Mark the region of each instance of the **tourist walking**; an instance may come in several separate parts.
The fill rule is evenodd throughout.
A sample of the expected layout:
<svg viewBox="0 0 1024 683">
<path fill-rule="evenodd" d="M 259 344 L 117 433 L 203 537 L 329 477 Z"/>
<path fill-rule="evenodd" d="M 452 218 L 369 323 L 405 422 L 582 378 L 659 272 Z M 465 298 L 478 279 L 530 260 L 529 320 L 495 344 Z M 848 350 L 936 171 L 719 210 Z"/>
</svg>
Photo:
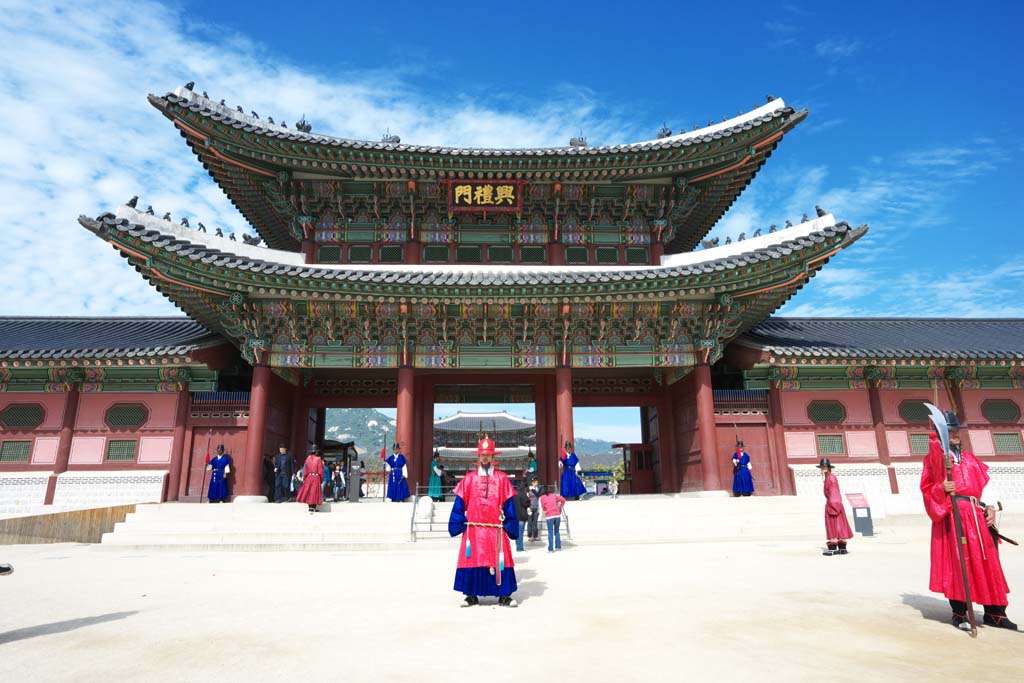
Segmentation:
<svg viewBox="0 0 1024 683">
<path fill-rule="evenodd" d="M 736 444 L 736 449 L 732 458 L 734 478 L 733 479 L 733 494 L 738 497 L 742 496 L 744 497 L 752 495 L 754 491 L 754 485 L 751 472 L 752 468 L 750 457 L 743 449 L 743 441 L 737 439 Z"/>
<path fill-rule="evenodd" d="M 274 456 L 274 466 L 275 482 L 273 502 L 279 503 L 287 500 L 290 496 L 290 486 L 294 468 L 294 462 L 291 455 L 284 444 L 280 444 L 278 454 Z"/>
<path fill-rule="evenodd" d="M 541 489 L 537 477 L 532 477 L 529 491 L 530 507 L 527 531 L 527 541 L 539 541 L 539 532 L 538 519 L 540 507 L 539 501 L 541 494 Z"/>
<path fill-rule="evenodd" d="M 824 483 L 823 491 L 826 500 L 825 513 L 826 542 L 827 548 L 822 554 L 826 556 L 843 555 L 848 554 L 847 545 L 847 540 L 853 537 L 843 505 L 838 481 L 832 471 L 833 467 L 828 458 L 822 458 L 818 466 L 823 475 Z"/>
<path fill-rule="evenodd" d="M 548 541 L 548 553 L 561 550 L 560 528 L 561 514 L 563 508 L 566 502 L 566 498 L 553 492 L 549 492 L 540 497 L 540 504 L 546 521 Z"/>
<path fill-rule="evenodd" d="M 613 473 L 609 478 L 608 485 L 608 491 L 612 498 L 617 498 L 619 491 L 619 483 L 617 479 Z"/>
<path fill-rule="evenodd" d="M 529 460 L 526 468 L 524 481 L 531 482 L 538 474 L 538 465 L 535 454 L 531 448 L 528 452 L 528 456 Z"/>
<path fill-rule="evenodd" d="M 559 466 L 561 470 L 560 481 L 560 494 L 567 499 L 576 500 L 587 492 L 582 482 L 581 476 L 582 468 L 570 442 L 566 441 L 563 448 L 562 456 L 559 460 Z"/>
<path fill-rule="evenodd" d="M 477 443 L 477 470 L 468 471 L 454 491 L 454 502 L 447 529 L 452 537 L 462 535 L 453 589 L 465 595 L 463 607 L 479 605 L 479 596 L 498 596 L 498 605 L 508 607 L 517 607 L 511 596 L 517 587 L 514 565 L 509 539 L 517 538 L 519 527 L 514 500 L 515 492 L 507 476 L 494 465 L 493 458 L 498 454 L 491 439 L 486 436 Z"/>
<path fill-rule="evenodd" d="M 211 472 L 208 490 L 208 499 L 210 503 L 224 503 L 229 497 L 229 490 L 227 478 L 231 471 L 232 459 L 225 451 L 224 446 L 220 443 L 216 448 L 216 455 L 209 462 L 206 469 Z"/>
<path fill-rule="evenodd" d="M 953 625 L 970 631 L 973 614 L 969 615 L 959 551 L 965 554 L 966 572 L 971 601 L 984 606 L 984 625 L 1016 630 L 1018 626 L 1006 616 L 1009 591 L 995 543 L 987 527 L 994 526 L 998 495 L 989 484 L 988 466 L 962 447 L 960 432 L 962 427 L 955 413 L 947 411 L 944 415 L 948 431 L 950 455 L 946 455 L 936 433 L 931 433 L 928 453 L 924 461 L 920 485 L 926 511 L 932 521 L 930 590 L 944 595 L 950 602 Z M 958 507 L 966 544 L 959 547 L 953 512 L 954 504 Z"/>
<path fill-rule="evenodd" d="M 343 464 L 344 460 L 340 460 L 333 466 L 331 477 L 332 482 L 333 500 L 335 502 L 339 502 L 346 484 L 343 470 L 344 468 Z"/>
<path fill-rule="evenodd" d="M 323 500 L 323 492 L 322 485 L 324 477 L 324 464 L 316 450 L 312 450 L 308 456 L 303 466 L 303 482 L 296 498 L 297 502 L 307 504 L 309 513 L 315 513 Z"/>
<path fill-rule="evenodd" d="M 432 458 L 431 467 L 431 471 L 428 488 L 428 496 L 436 502 L 444 502 L 443 485 L 444 466 L 441 464 L 439 451 L 435 449 Z"/>
<path fill-rule="evenodd" d="M 514 500 L 518 525 L 518 534 L 516 538 L 516 549 L 521 552 L 525 550 L 524 541 L 528 520 L 530 513 L 530 498 L 525 481 L 520 484 L 516 492 Z"/>
<path fill-rule="evenodd" d="M 262 466 L 263 468 L 263 480 L 266 491 L 267 498 L 269 502 L 273 502 L 274 498 L 275 478 L 274 465 L 272 456 L 268 453 L 263 456 Z"/>
<path fill-rule="evenodd" d="M 401 444 L 396 442 L 393 446 L 393 453 L 385 460 L 385 467 L 387 471 L 387 481 L 385 497 L 393 502 L 403 501 L 411 497 L 407 482 L 407 459 L 401 451 Z"/>
</svg>

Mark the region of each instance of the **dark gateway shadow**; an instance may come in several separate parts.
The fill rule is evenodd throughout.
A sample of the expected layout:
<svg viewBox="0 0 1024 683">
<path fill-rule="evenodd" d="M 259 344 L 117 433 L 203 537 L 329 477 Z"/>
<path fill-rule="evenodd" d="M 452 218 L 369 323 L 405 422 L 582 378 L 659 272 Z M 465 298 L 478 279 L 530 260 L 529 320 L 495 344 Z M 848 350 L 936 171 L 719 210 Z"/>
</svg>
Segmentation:
<svg viewBox="0 0 1024 683">
<path fill-rule="evenodd" d="M 907 594 L 905 593 L 901 595 L 903 604 L 912 607 L 920 612 L 922 618 L 935 621 L 946 622 L 951 619 L 952 614 L 948 599 L 916 594 Z"/>
<path fill-rule="evenodd" d="M 99 615 L 37 625 L 0 633 L 0 644 L 8 643 L 40 636 L 71 631 L 96 624 L 123 619 L 138 613 L 137 611 L 126 611 Z"/>
</svg>

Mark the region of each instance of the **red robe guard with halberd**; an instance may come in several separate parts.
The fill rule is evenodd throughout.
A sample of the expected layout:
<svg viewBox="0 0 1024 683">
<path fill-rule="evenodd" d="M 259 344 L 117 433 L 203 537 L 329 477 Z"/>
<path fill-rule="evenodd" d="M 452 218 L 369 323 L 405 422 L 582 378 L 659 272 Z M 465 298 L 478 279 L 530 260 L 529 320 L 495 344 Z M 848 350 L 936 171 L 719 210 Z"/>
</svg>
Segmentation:
<svg viewBox="0 0 1024 683">
<path fill-rule="evenodd" d="M 324 468 L 322 459 L 316 455 L 309 455 L 306 460 L 304 466 L 304 481 L 296 497 L 296 502 L 303 503 L 310 505 L 320 505 L 323 501 L 323 492 L 322 485 L 324 474 Z"/>
<path fill-rule="evenodd" d="M 497 567 L 497 536 L 501 537 L 505 567 L 514 567 L 510 541 L 502 529 L 501 511 L 505 502 L 514 497 L 515 492 L 506 475 L 492 466 L 492 476 L 480 476 L 476 470 L 468 472 L 455 489 L 454 494 L 466 502 L 466 516 L 469 523 L 461 538 L 458 568 L 488 567 Z M 471 544 L 472 551 L 470 557 L 466 557 L 465 549 L 467 541 Z M 492 524 L 497 526 L 475 526 L 474 523 Z"/>
<path fill-rule="evenodd" d="M 965 597 L 952 510 L 953 499 L 942 489 L 946 476 L 942 446 L 933 433 L 925 460 L 920 485 L 926 511 L 932 521 L 930 591 L 943 593 L 950 600 L 964 601 Z M 967 542 L 965 559 L 973 602 L 985 605 L 1006 606 L 1009 589 L 1004 576 L 996 547 L 988 530 L 983 510 L 971 500 L 955 500 L 959 506 L 963 529 Z M 970 451 L 963 451 L 959 463 L 953 463 L 952 473 L 957 495 L 980 498 L 985 485 L 989 482 L 988 466 L 979 460 Z"/>
<path fill-rule="evenodd" d="M 843 540 L 852 538 L 853 534 L 850 528 L 842 502 L 842 497 L 836 476 L 830 471 L 825 473 L 824 480 L 824 494 L 826 499 L 825 516 L 826 540 L 832 540 L 836 539 Z"/>
</svg>

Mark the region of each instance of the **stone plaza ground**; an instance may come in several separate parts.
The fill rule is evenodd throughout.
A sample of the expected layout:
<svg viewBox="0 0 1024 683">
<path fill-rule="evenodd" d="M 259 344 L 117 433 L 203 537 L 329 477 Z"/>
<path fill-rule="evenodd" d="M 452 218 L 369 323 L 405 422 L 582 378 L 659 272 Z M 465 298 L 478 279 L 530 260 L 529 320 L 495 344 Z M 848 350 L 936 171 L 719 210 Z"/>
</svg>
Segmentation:
<svg viewBox="0 0 1024 683">
<path fill-rule="evenodd" d="M 1019 681 L 1024 679 L 1021 634 L 982 627 L 976 641 L 951 627 L 946 600 L 928 592 L 928 527 L 926 518 L 916 516 L 885 519 L 873 538 L 854 538 L 848 557 L 823 558 L 818 542 L 806 539 L 583 545 L 549 555 L 539 543 L 516 555 L 520 607 L 511 611 L 492 604 L 460 610 L 460 596 L 451 590 L 457 547 L 455 541 L 419 543 L 401 551 L 307 552 L 204 552 L 73 545 L 0 546 L 0 561 L 14 562 L 16 573 L 0 581 L 0 679 L 24 681 L 237 681 L 296 679 L 375 681 L 454 680 L 470 671 L 481 681 L 542 680 L 676 680 L 696 676 L 727 680 L 936 680 Z M 1024 550 L 1004 545 L 1001 552 L 1011 590 L 1022 591 Z M 1003 522 L 1007 534 L 1020 536 L 1024 518 L 1007 516 Z M 1010 617 L 1024 622 L 1024 604 L 1011 595 Z"/>
</svg>

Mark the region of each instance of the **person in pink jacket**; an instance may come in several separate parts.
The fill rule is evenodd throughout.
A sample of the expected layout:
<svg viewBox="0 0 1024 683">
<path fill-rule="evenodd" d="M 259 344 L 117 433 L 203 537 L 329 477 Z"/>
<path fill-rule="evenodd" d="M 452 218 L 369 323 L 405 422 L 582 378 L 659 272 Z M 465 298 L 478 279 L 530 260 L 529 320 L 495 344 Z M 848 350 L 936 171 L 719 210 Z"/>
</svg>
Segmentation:
<svg viewBox="0 0 1024 683">
<path fill-rule="evenodd" d="M 540 505 L 546 521 L 548 540 L 548 552 L 554 552 L 561 549 L 560 529 L 561 515 L 561 511 L 567 499 L 558 494 L 550 492 L 540 496 Z"/>
</svg>

